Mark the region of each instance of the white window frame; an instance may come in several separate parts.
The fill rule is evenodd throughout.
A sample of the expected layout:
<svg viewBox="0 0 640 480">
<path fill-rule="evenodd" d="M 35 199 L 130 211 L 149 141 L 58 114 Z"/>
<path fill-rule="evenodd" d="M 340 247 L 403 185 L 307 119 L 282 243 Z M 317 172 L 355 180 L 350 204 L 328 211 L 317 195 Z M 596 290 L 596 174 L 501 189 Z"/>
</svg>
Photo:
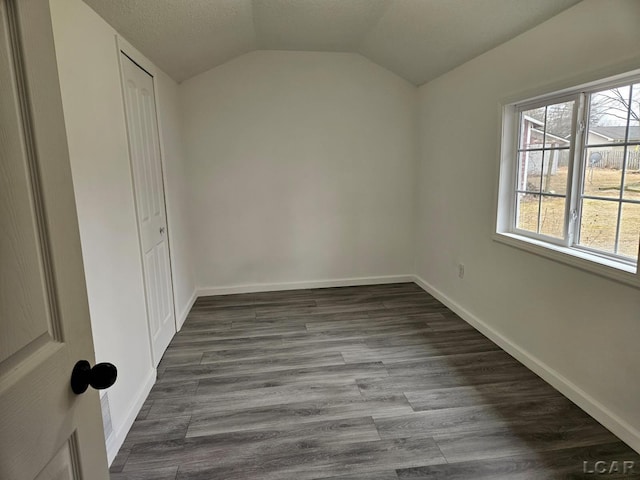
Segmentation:
<svg viewBox="0 0 640 480">
<path fill-rule="evenodd" d="M 585 163 L 582 156 L 586 150 L 585 128 L 588 122 L 587 98 L 592 93 L 610 88 L 640 82 L 640 72 L 634 72 L 607 79 L 522 101 L 502 104 L 502 120 L 499 188 L 498 186 L 496 226 L 494 240 L 591 272 L 640 288 L 640 276 L 639 261 L 635 262 L 621 256 L 598 251 L 578 244 L 580 229 L 583 184 Z M 520 112 L 568 101 L 575 100 L 572 123 L 572 136 L 569 148 L 570 160 L 566 191 L 564 233 L 564 238 L 560 239 L 516 228 L 516 221 L 518 173 L 518 156 L 520 124 Z"/>
</svg>

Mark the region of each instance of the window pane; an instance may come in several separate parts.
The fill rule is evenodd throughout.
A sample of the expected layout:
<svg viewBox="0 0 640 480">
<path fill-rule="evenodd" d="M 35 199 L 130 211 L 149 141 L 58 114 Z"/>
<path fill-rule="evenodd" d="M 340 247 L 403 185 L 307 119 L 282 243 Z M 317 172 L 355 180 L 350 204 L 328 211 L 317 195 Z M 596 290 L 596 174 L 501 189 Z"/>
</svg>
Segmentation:
<svg viewBox="0 0 640 480">
<path fill-rule="evenodd" d="M 541 184 L 542 164 L 544 155 L 544 151 L 523 151 L 518 154 L 519 160 L 519 180 L 517 190 L 533 192 L 539 192 Z"/>
<path fill-rule="evenodd" d="M 580 245 L 603 251 L 609 253 L 614 253 L 615 249 L 615 240 L 619 202 L 584 199 L 583 202 L 580 235 Z"/>
<path fill-rule="evenodd" d="M 629 137 L 629 141 L 640 141 L 640 83 L 633 85 L 632 90 L 631 115 L 630 120 Z"/>
<path fill-rule="evenodd" d="M 640 146 L 636 145 L 637 146 L 629 146 L 627 150 L 627 159 L 625 179 L 625 186 L 622 198 L 634 200 L 640 200 Z"/>
<path fill-rule="evenodd" d="M 590 104 L 589 125 L 587 139 L 588 145 L 600 144 L 617 143 L 624 142 L 629 111 L 630 87 L 624 86 L 592 94 Z"/>
<path fill-rule="evenodd" d="M 544 163 L 542 185 L 542 192 L 565 195 L 567 188 L 568 169 L 569 163 L 569 150 L 549 150 L 544 152 Z"/>
<path fill-rule="evenodd" d="M 538 233 L 538 219 L 539 195 L 527 194 L 518 193 L 517 196 L 517 210 L 516 227 L 519 229 Z"/>
<path fill-rule="evenodd" d="M 521 112 L 520 123 L 520 134 L 519 149 L 542 148 L 544 140 L 544 129 L 545 107 L 542 107 Z"/>
<path fill-rule="evenodd" d="M 546 118 L 546 138 L 545 143 L 547 148 L 554 148 L 569 147 L 571 138 L 572 128 L 574 101 L 570 101 L 547 106 Z"/>
<path fill-rule="evenodd" d="M 615 198 L 620 198 L 620 190 L 622 182 L 622 169 L 624 154 L 624 147 L 596 147 L 592 148 L 587 148 L 585 158 L 586 163 L 584 185 L 584 194 L 591 196 Z"/>
<path fill-rule="evenodd" d="M 623 203 L 621 217 L 618 252 L 621 255 L 637 259 L 638 253 L 640 234 L 640 205 L 636 204 Z"/>
<path fill-rule="evenodd" d="M 565 198 L 551 197 L 542 195 L 540 215 L 540 233 L 546 235 L 558 238 L 564 238 Z"/>
</svg>

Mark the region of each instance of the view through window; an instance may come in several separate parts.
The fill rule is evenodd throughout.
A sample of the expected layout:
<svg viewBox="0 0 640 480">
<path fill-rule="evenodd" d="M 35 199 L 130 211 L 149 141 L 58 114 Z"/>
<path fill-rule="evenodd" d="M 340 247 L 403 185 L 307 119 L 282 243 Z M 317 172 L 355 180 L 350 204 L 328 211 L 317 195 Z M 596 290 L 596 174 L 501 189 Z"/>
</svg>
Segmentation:
<svg viewBox="0 0 640 480">
<path fill-rule="evenodd" d="M 514 231 L 565 246 L 577 248 L 629 262 L 637 263 L 640 234 L 640 82 L 566 95 L 559 101 L 551 101 L 517 109 L 518 139 L 516 152 L 517 178 L 514 193 Z"/>
</svg>

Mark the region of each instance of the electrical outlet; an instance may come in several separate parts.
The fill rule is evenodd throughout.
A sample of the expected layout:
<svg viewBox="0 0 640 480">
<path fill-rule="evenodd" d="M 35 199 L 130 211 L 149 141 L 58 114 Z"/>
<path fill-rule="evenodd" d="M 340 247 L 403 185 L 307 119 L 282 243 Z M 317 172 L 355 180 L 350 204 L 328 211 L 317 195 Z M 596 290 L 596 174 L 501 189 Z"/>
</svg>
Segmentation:
<svg viewBox="0 0 640 480">
<path fill-rule="evenodd" d="M 458 265 L 458 275 L 460 279 L 464 278 L 465 272 L 465 268 L 464 264 L 460 263 Z"/>
</svg>

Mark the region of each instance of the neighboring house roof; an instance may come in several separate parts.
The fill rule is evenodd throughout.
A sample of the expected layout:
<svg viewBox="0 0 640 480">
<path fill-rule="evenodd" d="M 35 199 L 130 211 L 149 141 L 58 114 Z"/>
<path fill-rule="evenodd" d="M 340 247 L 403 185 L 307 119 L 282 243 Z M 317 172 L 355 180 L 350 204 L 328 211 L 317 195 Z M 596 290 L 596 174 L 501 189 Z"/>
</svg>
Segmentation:
<svg viewBox="0 0 640 480">
<path fill-rule="evenodd" d="M 539 135 L 542 137 L 545 133 L 542 129 L 537 127 L 544 127 L 544 122 L 534 118 L 534 117 L 525 114 L 523 117 L 524 119 L 534 125 L 531 127 L 531 131 Z M 570 140 L 546 132 L 546 136 L 548 138 L 550 138 L 560 143 L 569 144 Z"/>
<path fill-rule="evenodd" d="M 590 132 L 598 135 L 605 138 L 609 141 L 624 141 L 626 133 L 626 126 L 599 126 L 595 127 L 590 127 Z M 640 138 L 640 126 L 630 126 L 630 138 Z"/>
<path fill-rule="evenodd" d="M 532 128 L 531 130 L 536 133 L 540 135 L 542 137 L 543 133 L 545 135 L 547 139 L 552 139 L 556 141 L 561 143 L 568 144 L 570 143 L 570 140 L 554 135 L 548 132 L 545 133 L 544 131 L 536 128 Z"/>
<path fill-rule="evenodd" d="M 537 125 L 542 126 L 544 125 L 544 122 L 536 119 L 533 117 L 529 115 L 524 114 L 523 117 L 526 120 Z"/>
</svg>

